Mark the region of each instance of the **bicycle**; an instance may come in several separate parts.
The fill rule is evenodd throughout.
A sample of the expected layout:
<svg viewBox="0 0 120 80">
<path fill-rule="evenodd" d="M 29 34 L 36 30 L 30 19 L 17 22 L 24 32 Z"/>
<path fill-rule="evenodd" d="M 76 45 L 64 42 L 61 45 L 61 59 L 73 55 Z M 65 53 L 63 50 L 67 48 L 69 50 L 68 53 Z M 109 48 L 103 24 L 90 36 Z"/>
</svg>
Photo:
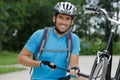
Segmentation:
<svg viewBox="0 0 120 80">
<path fill-rule="evenodd" d="M 108 41 L 107 42 L 105 50 L 102 51 L 104 52 L 99 51 L 98 50 L 97 55 L 93 64 L 92 69 L 90 73 L 90 75 L 86 74 L 80 72 L 80 73 L 77 74 L 80 76 L 82 76 L 88 78 L 90 80 L 99 80 L 97 79 L 101 80 L 105 80 L 105 79 L 107 72 L 108 65 L 110 61 L 111 57 L 111 55 L 109 55 L 109 53 L 108 49 L 110 45 L 110 43 L 112 40 L 115 30 L 116 29 L 112 29 L 110 34 L 109 37 Z M 111 18 L 106 10 L 100 7 L 92 8 L 88 7 L 90 8 L 86 8 L 86 10 L 96 14 L 101 14 L 105 16 L 105 18 L 111 22 L 112 22 L 118 25 L 120 24 L 120 21 L 118 21 L 114 19 Z M 119 74 L 120 68 L 120 62 L 118 68 L 119 70 L 116 71 L 116 75 L 115 78 L 120 78 L 120 72 Z M 58 68 L 62 70 L 66 70 L 68 72 L 70 71 L 68 69 L 64 69 L 57 66 L 56 68 Z M 70 76 L 65 77 L 67 78 L 60 79 L 63 80 L 70 80 Z M 118 80 L 120 79 L 116 79 L 114 80 Z"/>
<path fill-rule="evenodd" d="M 110 56 L 109 53 L 108 49 L 110 45 L 110 43 L 112 40 L 114 33 L 116 29 L 117 28 L 113 29 L 112 28 L 107 44 L 105 50 L 102 52 L 98 51 L 98 57 L 95 59 L 97 59 L 94 63 L 91 73 L 90 77 L 91 76 L 94 77 L 95 75 L 96 77 L 99 72 L 100 69 L 102 71 L 101 74 L 102 72 L 100 80 L 105 80 L 105 78 L 107 71 L 108 65 L 111 58 L 111 54 Z M 96 8 L 85 8 L 87 9 L 95 12 L 96 13 L 104 15 L 106 19 L 118 25 L 120 24 L 120 21 L 115 20 L 111 18 L 105 9 L 98 7 Z M 118 67 L 119 68 L 117 68 L 115 76 L 115 80 L 119 80 L 120 78 L 119 79 L 120 75 L 120 61 Z M 99 61 L 99 60 L 101 61 L 97 63 L 100 63 L 96 65 L 96 61 Z M 103 69 L 100 68 L 103 67 Z M 90 80 L 92 79 L 91 77 Z"/>
</svg>

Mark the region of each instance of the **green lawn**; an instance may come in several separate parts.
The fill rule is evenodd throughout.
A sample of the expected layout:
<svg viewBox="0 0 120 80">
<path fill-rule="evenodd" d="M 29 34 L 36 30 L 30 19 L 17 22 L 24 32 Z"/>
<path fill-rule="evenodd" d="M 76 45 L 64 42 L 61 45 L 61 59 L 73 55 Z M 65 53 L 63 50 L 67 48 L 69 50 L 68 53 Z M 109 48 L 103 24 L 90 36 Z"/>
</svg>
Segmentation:
<svg viewBox="0 0 120 80">
<path fill-rule="evenodd" d="M 4 51 L 0 52 L 0 66 L 3 65 L 18 64 L 17 63 L 17 55 L 19 54 L 12 52 L 11 52 Z"/>
<path fill-rule="evenodd" d="M 2 74 L 12 72 L 23 70 L 25 70 L 25 68 L 13 67 L 1 67 L 0 70 L 0 74 Z"/>
<path fill-rule="evenodd" d="M 3 66 L 8 66 L 14 64 L 18 64 L 17 59 L 17 57 L 18 53 L 10 52 L 6 51 L 2 51 L 1 53 L 0 51 L 0 74 L 11 72 L 19 71 L 20 70 L 24 70 L 26 68 L 16 67 L 5 67 Z"/>
</svg>

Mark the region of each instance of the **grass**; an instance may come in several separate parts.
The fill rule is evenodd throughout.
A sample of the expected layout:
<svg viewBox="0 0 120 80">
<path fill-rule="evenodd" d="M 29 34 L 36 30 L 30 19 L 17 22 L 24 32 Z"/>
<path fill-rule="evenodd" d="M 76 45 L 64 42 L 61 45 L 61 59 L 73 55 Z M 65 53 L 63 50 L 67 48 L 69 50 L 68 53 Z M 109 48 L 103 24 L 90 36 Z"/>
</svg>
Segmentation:
<svg viewBox="0 0 120 80">
<path fill-rule="evenodd" d="M 1 67 L 0 70 L 0 74 L 8 73 L 17 71 L 24 70 L 26 69 L 24 68 L 12 67 Z"/>
<path fill-rule="evenodd" d="M 12 52 L 11 52 L 4 51 L 0 52 L 0 66 L 4 65 L 17 64 L 17 55 L 19 54 Z"/>
<path fill-rule="evenodd" d="M 26 68 L 18 67 L 3 67 L 6 66 L 13 65 L 14 64 L 18 64 L 17 60 L 17 56 L 18 54 L 13 52 L 4 51 L 0 52 L 0 74 L 12 72 L 23 70 Z"/>
</svg>

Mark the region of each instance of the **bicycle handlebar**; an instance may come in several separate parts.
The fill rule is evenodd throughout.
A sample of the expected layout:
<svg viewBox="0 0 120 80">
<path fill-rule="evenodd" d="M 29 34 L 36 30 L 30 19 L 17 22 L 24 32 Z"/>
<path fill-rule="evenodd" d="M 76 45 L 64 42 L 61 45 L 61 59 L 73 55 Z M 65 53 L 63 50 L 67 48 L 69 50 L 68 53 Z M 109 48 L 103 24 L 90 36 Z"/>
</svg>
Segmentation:
<svg viewBox="0 0 120 80">
<path fill-rule="evenodd" d="M 89 75 L 82 73 L 81 74 L 79 71 L 78 76 L 82 76 L 87 78 L 91 77 Z M 66 69 L 56 66 L 56 68 L 69 72 L 71 71 L 68 69 Z"/>
<path fill-rule="evenodd" d="M 118 21 L 114 19 L 111 18 L 106 10 L 100 7 L 92 8 L 94 7 L 87 7 L 85 8 L 88 12 L 86 13 L 97 13 L 98 14 L 99 13 L 105 15 L 106 18 L 110 21 L 116 24 L 120 25 L 120 21 Z"/>
</svg>

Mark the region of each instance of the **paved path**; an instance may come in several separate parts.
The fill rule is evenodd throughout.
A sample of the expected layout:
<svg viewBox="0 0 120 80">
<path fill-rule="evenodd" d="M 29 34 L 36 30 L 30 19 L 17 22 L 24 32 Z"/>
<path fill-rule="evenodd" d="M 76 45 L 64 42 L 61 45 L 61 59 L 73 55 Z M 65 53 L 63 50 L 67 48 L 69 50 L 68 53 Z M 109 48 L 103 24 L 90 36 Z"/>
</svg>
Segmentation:
<svg viewBox="0 0 120 80">
<path fill-rule="evenodd" d="M 1 74 L 0 76 L 0 80 L 30 80 L 29 77 L 30 79 L 29 70 L 28 68 L 27 70 L 16 72 L 9 73 L 5 74 Z M 92 67 L 95 57 L 96 56 L 80 56 L 80 60 L 79 58 L 80 62 L 79 64 L 80 66 L 81 72 L 88 74 L 90 73 Z M 116 70 L 118 62 L 119 62 L 120 56 L 113 56 L 113 60 L 112 64 L 113 62 L 112 67 L 112 76 L 113 76 Z M 19 66 L 21 66 L 20 64 Z"/>
</svg>

